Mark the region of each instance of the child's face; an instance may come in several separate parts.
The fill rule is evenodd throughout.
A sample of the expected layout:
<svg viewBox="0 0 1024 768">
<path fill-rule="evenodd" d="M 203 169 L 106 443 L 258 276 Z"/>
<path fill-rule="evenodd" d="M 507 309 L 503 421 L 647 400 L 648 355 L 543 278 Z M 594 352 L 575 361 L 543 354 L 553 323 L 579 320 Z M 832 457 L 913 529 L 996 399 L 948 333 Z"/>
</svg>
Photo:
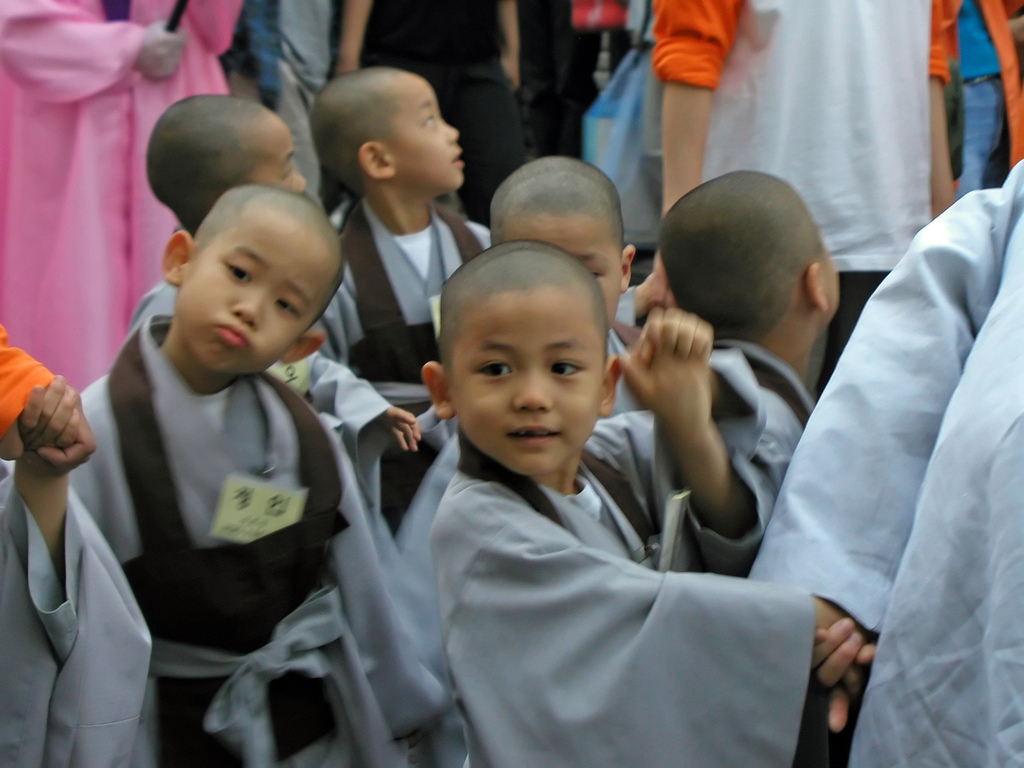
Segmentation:
<svg viewBox="0 0 1024 768">
<path fill-rule="evenodd" d="M 460 329 L 444 366 L 433 362 L 423 371 L 440 417 L 458 416 L 461 429 L 475 446 L 507 468 L 565 494 L 575 493 L 575 477 L 583 447 L 599 417 L 611 414 L 618 371 L 616 358 L 605 358 L 605 339 L 596 321 L 584 289 L 548 286 L 521 292 L 507 292 L 466 307 L 459 316 Z"/>
<path fill-rule="evenodd" d="M 462 150 L 457 141 L 459 132 L 443 120 L 432 86 L 421 77 L 408 73 L 403 73 L 394 77 L 392 94 L 396 107 L 391 119 L 391 134 L 382 144 L 390 158 L 394 171 L 392 179 L 404 189 L 428 199 L 457 190 L 463 184 L 463 163 L 460 158 Z"/>
<path fill-rule="evenodd" d="M 268 110 L 264 119 L 248 127 L 244 139 L 244 145 L 254 158 L 253 168 L 247 178 L 246 183 L 278 186 L 299 193 L 305 192 L 306 180 L 293 166 L 294 150 L 291 134 L 284 122 L 275 114 Z"/>
<path fill-rule="evenodd" d="M 504 226 L 504 239 L 509 240 L 524 239 L 542 241 L 556 246 L 580 259 L 595 276 L 599 282 L 605 301 L 605 308 L 609 321 L 615 317 L 620 296 L 629 286 L 632 259 L 635 253 L 633 246 L 622 247 L 612 236 L 611 227 L 601 218 L 583 215 L 556 216 L 543 214 L 515 217 Z"/>
<path fill-rule="evenodd" d="M 263 371 L 279 360 L 292 361 L 311 353 L 320 339 L 310 327 L 322 306 L 325 291 L 335 277 L 337 265 L 326 244 L 297 219 L 279 211 L 254 206 L 244 211 L 235 224 L 222 230 L 199 251 L 186 233 L 175 233 L 164 254 L 164 277 L 178 288 L 174 317 L 162 350 L 196 392 L 204 395 L 221 390 L 239 375 Z"/>
</svg>

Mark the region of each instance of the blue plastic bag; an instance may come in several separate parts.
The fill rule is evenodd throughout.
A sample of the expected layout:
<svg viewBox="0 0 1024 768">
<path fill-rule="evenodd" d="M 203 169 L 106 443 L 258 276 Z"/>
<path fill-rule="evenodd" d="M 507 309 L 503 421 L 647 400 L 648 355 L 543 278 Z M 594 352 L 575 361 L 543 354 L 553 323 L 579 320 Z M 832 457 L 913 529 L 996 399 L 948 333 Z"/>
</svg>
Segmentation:
<svg viewBox="0 0 1024 768">
<path fill-rule="evenodd" d="M 649 83 L 650 53 L 634 50 L 627 53 L 595 101 L 585 114 L 583 122 L 583 159 L 597 166 L 613 181 L 620 195 L 627 241 L 639 245 L 649 246 L 656 240 L 660 216 L 660 153 L 648 157 L 645 153 L 645 89 Z"/>
<path fill-rule="evenodd" d="M 642 148 L 639 141 L 647 58 L 631 49 L 622 60 L 605 87 L 585 114 L 583 125 L 583 158 L 606 173 L 622 190 L 637 172 L 642 155 Z"/>
</svg>

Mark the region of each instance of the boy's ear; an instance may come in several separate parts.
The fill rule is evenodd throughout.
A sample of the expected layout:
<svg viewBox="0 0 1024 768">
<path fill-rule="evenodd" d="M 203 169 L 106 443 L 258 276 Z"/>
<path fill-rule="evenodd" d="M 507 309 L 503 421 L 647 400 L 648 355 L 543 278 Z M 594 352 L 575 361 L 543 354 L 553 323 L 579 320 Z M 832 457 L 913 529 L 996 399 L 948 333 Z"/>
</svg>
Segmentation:
<svg viewBox="0 0 1024 768">
<path fill-rule="evenodd" d="M 451 419 L 457 414 L 451 399 L 450 389 L 443 365 L 436 361 L 430 361 L 424 365 L 421 371 L 421 377 L 428 390 L 437 416 L 441 419 Z"/>
<path fill-rule="evenodd" d="M 838 302 L 838 277 L 834 267 L 824 259 L 818 259 L 811 262 L 806 266 L 801 278 L 802 287 L 807 301 L 812 308 L 829 319 L 835 314 Z"/>
<path fill-rule="evenodd" d="M 624 293 L 629 288 L 631 276 L 631 266 L 636 253 L 636 248 L 632 245 L 626 245 L 622 251 L 621 262 L 622 277 L 620 283 L 620 293 Z"/>
<path fill-rule="evenodd" d="M 376 141 L 368 141 L 361 145 L 357 151 L 357 161 L 363 173 L 369 178 L 376 181 L 386 180 L 393 177 L 395 173 L 395 166 L 390 153 L 382 142 Z"/>
<path fill-rule="evenodd" d="M 602 393 L 599 413 L 601 417 L 607 417 L 611 415 L 614 408 L 616 392 L 616 388 L 621 372 L 621 365 L 617 355 L 609 355 L 606 360 L 605 364 L 604 379 L 602 385 Z"/>
<path fill-rule="evenodd" d="M 187 263 L 191 261 L 195 251 L 195 243 L 191 235 L 186 230 L 177 230 L 171 237 L 165 247 L 162 259 L 162 269 L 164 280 L 175 287 L 180 287 Z"/>
<path fill-rule="evenodd" d="M 306 330 L 285 352 L 280 358 L 280 362 L 287 364 L 296 362 L 307 357 L 319 349 L 326 339 L 326 333 L 318 328 L 314 327 Z"/>
</svg>

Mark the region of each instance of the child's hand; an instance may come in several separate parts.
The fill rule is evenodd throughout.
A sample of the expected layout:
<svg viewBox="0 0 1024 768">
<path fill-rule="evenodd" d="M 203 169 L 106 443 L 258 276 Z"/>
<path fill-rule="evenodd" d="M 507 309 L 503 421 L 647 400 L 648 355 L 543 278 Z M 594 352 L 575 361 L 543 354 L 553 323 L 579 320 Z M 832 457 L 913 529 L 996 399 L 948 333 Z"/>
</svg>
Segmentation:
<svg viewBox="0 0 1024 768">
<path fill-rule="evenodd" d="M 398 407 L 392 406 L 386 410 L 383 416 L 387 421 L 394 437 L 400 447 L 407 451 L 418 451 L 418 443 L 421 438 L 421 432 L 419 422 L 413 414 Z"/>
<path fill-rule="evenodd" d="M 711 376 L 708 363 L 713 344 L 713 331 L 710 325 L 696 316 L 677 309 L 663 310 L 655 307 L 651 312 L 640 338 L 630 353 L 624 356 L 621 363 L 626 382 L 644 407 L 654 412 L 660 420 L 684 423 L 710 424 L 711 402 Z"/>
<path fill-rule="evenodd" d="M 873 659 L 876 647 L 874 643 L 866 641 L 867 632 L 832 604 L 814 596 L 816 620 L 815 643 L 812 655 L 812 668 L 816 668 L 817 679 L 825 686 L 833 689 L 830 693 L 829 716 L 829 727 L 834 732 L 840 732 L 846 725 L 851 699 L 860 695 L 863 687 L 863 675 L 862 666 L 870 663 Z"/>
<path fill-rule="evenodd" d="M 95 440 L 82 412 L 79 394 L 67 384 L 63 377 L 57 376 L 45 389 L 37 386 L 31 391 L 18 421 L 18 430 L 23 450 L 17 458 L 34 474 L 57 476 L 66 474 L 87 460 L 96 448 Z"/>
</svg>

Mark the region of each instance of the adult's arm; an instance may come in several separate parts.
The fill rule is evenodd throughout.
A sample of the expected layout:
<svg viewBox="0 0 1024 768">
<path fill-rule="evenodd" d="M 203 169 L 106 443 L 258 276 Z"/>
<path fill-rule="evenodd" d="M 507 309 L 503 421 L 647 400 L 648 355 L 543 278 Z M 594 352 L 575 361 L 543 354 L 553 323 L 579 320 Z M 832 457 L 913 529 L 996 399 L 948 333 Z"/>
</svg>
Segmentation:
<svg viewBox="0 0 1024 768">
<path fill-rule="evenodd" d="M 964 363 L 998 293 L 1005 259 L 1024 246 L 1024 232 L 1017 231 L 1024 205 L 1024 169 L 1017 167 L 1002 188 L 969 194 L 919 233 L 909 251 L 870 300 L 796 450 L 751 576 L 799 585 L 838 604 L 869 629 L 880 626 L 914 518 L 918 494 L 947 407 L 962 374 Z"/>
<path fill-rule="evenodd" d="M 5 434 L 13 425 L 23 410 L 27 397 L 35 385 L 45 387 L 53 380 L 53 374 L 25 352 L 9 345 L 6 330 L 0 325 L 0 435 Z"/>
<path fill-rule="evenodd" d="M 652 57 L 654 74 L 665 84 L 662 117 L 663 163 L 663 207 L 665 211 L 681 196 L 700 183 L 713 93 L 717 87 L 724 60 L 735 40 L 736 31 L 744 0 L 655 0 L 653 7 L 655 15 L 654 32 L 656 43 Z"/>
<path fill-rule="evenodd" d="M 344 0 L 341 15 L 341 26 L 339 42 L 339 53 L 335 71 L 335 76 L 359 68 L 361 55 L 368 21 L 373 5 L 373 0 Z"/>
<path fill-rule="evenodd" d="M 56 0 L 5 0 L 0 5 L 0 64 L 17 83 L 31 92 L 34 97 L 44 101 L 69 102 L 81 100 L 118 85 L 128 85 L 134 75 L 132 68 L 142 46 L 146 30 L 145 26 L 129 22 L 110 22 L 78 6 Z"/>
<path fill-rule="evenodd" d="M 498 21 L 501 38 L 501 55 L 502 65 L 513 89 L 519 88 L 520 83 L 519 63 L 520 47 L 519 28 L 516 4 L 516 0 L 498 0 Z"/>
<path fill-rule="evenodd" d="M 930 194 L 932 217 L 936 217 L 950 206 L 955 199 L 954 184 L 948 138 L 948 124 L 945 105 L 944 88 L 950 77 L 946 58 L 950 53 L 947 41 L 956 22 L 956 16 L 944 0 L 932 0 L 931 37 L 929 53 L 929 122 L 930 144 Z"/>
</svg>

